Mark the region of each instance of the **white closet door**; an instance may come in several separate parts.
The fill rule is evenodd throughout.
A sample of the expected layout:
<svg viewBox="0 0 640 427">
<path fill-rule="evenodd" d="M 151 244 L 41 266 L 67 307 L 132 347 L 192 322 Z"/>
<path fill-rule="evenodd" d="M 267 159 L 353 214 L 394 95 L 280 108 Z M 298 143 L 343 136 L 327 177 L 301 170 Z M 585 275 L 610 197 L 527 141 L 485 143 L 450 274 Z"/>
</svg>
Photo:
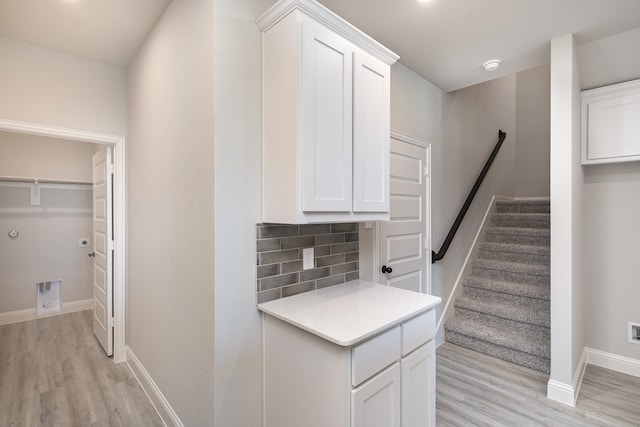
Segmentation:
<svg viewBox="0 0 640 427">
<path fill-rule="evenodd" d="M 354 109 L 353 174 L 353 212 L 389 212 L 389 145 L 390 123 L 389 107 L 390 103 L 390 67 L 376 58 L 362 51 L 356 51 L 354 58 Z"/>
<path fill-rule="evenodd" d="M 415 145 L 392 136 L 390 155 L 390 220 L 386 222 L 382 221 L 378 223 L 379 231 L 379 250 L 378 283 L 423 293 L 430 293 L 430 271 L 431 263 L 430 240 L 428 233 L 430 226 L 429 208 L 430 210 L 429 193 L 430 186 L 428 148 Z M 386 272 L 381 272 L 384 265 Z"/>
<path fill-rule="evenodd" d="M 93 331 L 108 357 L 113 354 L 113 277 L 112 273 L 113 253 L 112 192 L 112 170 L 111 147 L 105 147 L 93 156 L 93 210 L 94 274 L 93 283 L 94 303 Z"/>
<path fill-rule="evenodd" d="M 302 210 L 307 211 L 332 212 L 350 212 L 352 208 L 352 69 L 354 45 L 327 29 L 305 21 L 302 28 L 303 46 L 303 120 L 304 124 L 302 146 L 303 164 L 302 168 L 303 190 Z"/>
</svg>

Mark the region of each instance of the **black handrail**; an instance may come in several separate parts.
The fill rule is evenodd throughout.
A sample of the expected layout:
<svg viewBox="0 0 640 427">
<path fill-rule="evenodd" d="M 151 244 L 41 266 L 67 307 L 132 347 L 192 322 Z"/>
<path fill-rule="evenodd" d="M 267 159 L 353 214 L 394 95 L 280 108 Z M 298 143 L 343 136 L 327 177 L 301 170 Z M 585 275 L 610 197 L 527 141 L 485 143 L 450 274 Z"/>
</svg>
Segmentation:
<svg viewBox="0 0 640 427">
<path fill-rule="evenodd" d="M 460 225 L 478 190 L 497 154 L 502 144 L 506 137 L 506 133 L 499 129 L 499 138 L 495 146 L 476 181 L 465 201 L 442 245 L 438 252 L 432 251 L 432 263 L 443 259 Z"/>
</svg>

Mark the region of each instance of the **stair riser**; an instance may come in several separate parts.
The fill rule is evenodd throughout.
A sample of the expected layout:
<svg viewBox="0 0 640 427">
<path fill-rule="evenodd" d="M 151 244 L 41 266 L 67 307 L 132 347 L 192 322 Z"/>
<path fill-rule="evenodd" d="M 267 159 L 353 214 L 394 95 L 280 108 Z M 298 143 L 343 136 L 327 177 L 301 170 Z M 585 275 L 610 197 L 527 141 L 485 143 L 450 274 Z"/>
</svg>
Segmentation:
<svg viewBox="0 0 640 427">
<path fill-rule="evenodd" d="M 550 259 L 549 255 L 543 255 L 522 253 L 508 252 L 484 250 L 481 249 L 478 253 L 478 258 L 482 259 L 504 261 L 533 264 L 538 265 L 549 265 Z"/>
<path fill-rule="evenodd" d="M 472 268 L 472 274 L 479 277 L 484 277 L 498 280 L 507 281 L 545 286 L 550 286 L 550 280 L 549 276 L 543 276 L 527 274 L 527 273 L 512 272 L 501 270 L 487 269 L 475 266 Z"/>
<path fill-rule="evenodd" d="M 510 202 L 506 202 L 496 201 L 496 212 L 499 213 L 550 213 L 550 205 L 548 201 L 532 202 L 526 203 Z"/>
<path fill-rule="evenodd" d="M 494 218 L 490 222 L 491 226 L 497 227 L 518 228 L 550 229 L 550 223 L 549 219 L 545 220 L 530 220 L 515 218 Z"/>
<path fill-rule="evenodd" d="M 550 360 L 546 358 L 511 349 L 509 349 L 453 332 L 445 333 L 446 341 L 464 347 L 513 363 L 535 370 L 546 373 L 550 373 Z"/>
<path fill-rule="evenodd" d="M 546 300 L 546 301 L 550 300 L 550 295 L 549 288 L 545 286 L 529 285 L 509 282 L 477 280 L 475 277 L 468 277 L 463 283 L 464 288 L 469 288 L 484 289 L 490 291 L 498 292 L 525 297 Z"/>
<path fill-rule="evenodd" d="M 540 310 L 549 310 L 549 301 L 545 300 L 510 294 L 497 292 L 491 290 L 468 287 L 464 287 L 464 295 L 474 298 L 479 298 L 490 299 L 494 301 L 498 301 L 507 302 L 512 305 L 516 305 L 526 307 L 535 307 Z"/>
<path fill-rule="evenodd" d="M 488 242 L 526 245 L 549 246 L 550 244 L 550 237 L 542 235 L 533 235 L 510 233 L 501 233 L 489 230 L 486 234 L 485 240 Z"/>
</svg>

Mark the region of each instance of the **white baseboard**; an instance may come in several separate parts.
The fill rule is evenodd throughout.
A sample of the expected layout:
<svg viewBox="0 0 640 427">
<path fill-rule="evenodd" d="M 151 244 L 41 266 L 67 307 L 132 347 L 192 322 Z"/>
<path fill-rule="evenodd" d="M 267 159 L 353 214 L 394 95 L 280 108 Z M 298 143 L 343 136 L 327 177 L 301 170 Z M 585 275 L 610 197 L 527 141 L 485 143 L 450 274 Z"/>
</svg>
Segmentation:
<svg viewBox="0 0 640 427">
<path fill-rule="evenodd" d="M 85 300 L 80 300 L 76 301 L 64 302 L 61 305 L 61 311 L 53 313 L 49 313 L 37 316 L 35 308 L 2 313 L 0 313 L 0 325 L 4 325 L 43 318 L 92 309 L 93 309 L 94 301 L 93 299 L 87 299 Z"/>
<path fill-rule="evenodd" d="M 549 380 L 547 384 L 547 398 L 564 404 L 575 408 L 576 394 L 574 389 L 571 385 L 554 380 Z"/>
<path fill-rule="evenodd" d="M 165 425 L 172 427 L 184 427 L 184 425 L 175 412 L 153 379 L 136 356 L 131 349 L 127 345 L 126 352 L 126 362 L 129 368 L 143 389 Z"/>
<path fill-rule="evenodd" d="M 572 407 L 575 407 L 587 364 L 586 352 L 584 349 L 580 358 L 571 384 L 562 383 L 562 382 L 550 379 L 547 384 L 547 397 L 552 400 L 559 402 Z"/>
<path fill-rule="evenodd" d="M 640 377 L 640 360 L 630 358 L 586 347 L 585 350 L 587 363 L 590 364 L 633 376 Z"/>
</svg>

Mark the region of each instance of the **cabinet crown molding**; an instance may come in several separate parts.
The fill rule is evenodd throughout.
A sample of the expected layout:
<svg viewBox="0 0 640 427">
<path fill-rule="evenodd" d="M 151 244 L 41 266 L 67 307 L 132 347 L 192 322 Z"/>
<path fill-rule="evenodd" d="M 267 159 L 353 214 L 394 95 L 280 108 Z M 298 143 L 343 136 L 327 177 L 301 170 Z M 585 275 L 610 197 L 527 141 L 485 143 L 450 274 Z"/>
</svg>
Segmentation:
<svg viewBox="0 0 640 427">
<path fill-rule="evenodd" d="M 313 18 L 351 42 L 374 56 L 389 65 L 394 64 L 400 57 L 328 9 L 314 0 L 281 0 L 274 5 L 256 20 L 257 28 L 262 32 L 266 31 L 282 19 L 293 11 L 298 10 Z"/>
</svg>

